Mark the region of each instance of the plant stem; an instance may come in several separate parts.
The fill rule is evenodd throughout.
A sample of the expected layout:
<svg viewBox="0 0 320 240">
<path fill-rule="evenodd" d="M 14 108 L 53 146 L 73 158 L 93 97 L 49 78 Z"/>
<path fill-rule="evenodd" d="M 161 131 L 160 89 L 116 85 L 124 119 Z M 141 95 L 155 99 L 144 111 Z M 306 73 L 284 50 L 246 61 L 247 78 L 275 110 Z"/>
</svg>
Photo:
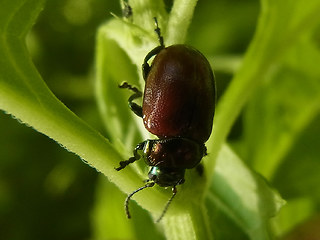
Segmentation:
<svg viewBox="0 0 320 240">
<path fill-rule="evenodd" d="M 173 6 L 169 16 L 169 20 L 167 25 L 167 29 L 165 43 L 166 45 L 170 45 L 180 43 L 184 43 L 188 28 L 190 24 L 197 1 L 198 0 L 175 0 Z"/>
<path fill-rule="evenodd" d="M 207 214 L 203 205 L 198 203 L 191 203 L 188 207 L 188 211 L 183 211 L 182 213 L 169 216 L 166 216 L 163 220 L 164 229 L 167 239 L 171 240 L 212 240 L 213 238 L 210 228 L 208 219 Z"/>
</svg>

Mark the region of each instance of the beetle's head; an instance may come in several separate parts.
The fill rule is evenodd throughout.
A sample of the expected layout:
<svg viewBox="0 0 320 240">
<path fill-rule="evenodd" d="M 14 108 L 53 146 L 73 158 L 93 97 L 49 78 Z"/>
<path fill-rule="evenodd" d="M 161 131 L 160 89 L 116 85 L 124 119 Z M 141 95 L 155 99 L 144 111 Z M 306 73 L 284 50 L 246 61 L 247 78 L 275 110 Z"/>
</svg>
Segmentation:
<svg viewBox="0 0 320 240">
<path fill-rule="evenodd" d="M 184 179 L 185 169 L 179 168 L 169 168 L 153 166 L 150 170 L 148 174 L 149 179 L 157 184 L 162 187 L 175 186 L 184 183 Z"/>
</svg>

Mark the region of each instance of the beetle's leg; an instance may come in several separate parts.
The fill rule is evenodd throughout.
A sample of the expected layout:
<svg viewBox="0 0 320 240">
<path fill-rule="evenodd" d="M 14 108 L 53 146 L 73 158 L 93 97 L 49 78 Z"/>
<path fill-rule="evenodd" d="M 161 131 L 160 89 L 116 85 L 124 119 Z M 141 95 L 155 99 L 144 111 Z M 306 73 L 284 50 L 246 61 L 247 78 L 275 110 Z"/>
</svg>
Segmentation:
<svg viewBox="0 0 320 240">
<path fill-rule="evenodd" d="M 158 37 L 159 42 L 161 47 L 164 48 L 164 42 L 162 34 L 161 36 L 161 31 L 159 27 L 158 22 L 156 17 L 154 17 L 155 25 L 156 27 L 154 31 L 155 31 Z"/>
<path fill-rule="evenodd" d="M 145 146 L 145 142 L 141 142 L 143 143 L 139 143 L 135 148 L 133 152 L 133 154 L 134 156 L 129 158 L 128 160 L 122 161 L 119 162 L 120 166 L 117 168 L 114 169 L 118 171 L 119 171 L 123 169 L 128 165 L 136 161 L 137 160 L 138 160 L 142 157 L 138 154 L 138 150 L 143 150 L 144 146 Z"/>
<path fill-rule="evenodd" d="M 119 84 L 119 88 L 126 88 L 134 92 L 134 94 L 133 94 L 129 97 L 128 102 L 130 108 L 137 116 L 142 117 L 142 107 L 132 101 L 134 100 L 141 97 L 142 96 L 142 92 L 138 89 L 137 88 L 132 86 L 126 82 L 123 82 L 120 86 Z"/>
<path fill-rule="evenodd" d="M 151 68 L 149 64 L 148 63 L 148 62 L 151 58 L 159 53 L 164 47 L 162 46 L 158 46 L 156 47 L 147 54 L 144 60 L 144 62 L 142 66 L 142 71 L 144 80 L 146 80 Z"/>
<path fill-rule="evenodd" d="M 159 27 L 158 22 L 156 17 L 154 17 L 155 25 L 156 26 L 155 31 L 158 37 L 159 43 L 160 45 L 156 47 L 147 54 L 144 60 L 144 62 L 142 66 L 143 76 L 144 80 L 146 80 L 151 68 L 148 62 L 151 58 L 159 53 L 165 46 L 164 47 L 164 42 L 163 38 L 161 34 L 161 31 Z"/>
</svg>

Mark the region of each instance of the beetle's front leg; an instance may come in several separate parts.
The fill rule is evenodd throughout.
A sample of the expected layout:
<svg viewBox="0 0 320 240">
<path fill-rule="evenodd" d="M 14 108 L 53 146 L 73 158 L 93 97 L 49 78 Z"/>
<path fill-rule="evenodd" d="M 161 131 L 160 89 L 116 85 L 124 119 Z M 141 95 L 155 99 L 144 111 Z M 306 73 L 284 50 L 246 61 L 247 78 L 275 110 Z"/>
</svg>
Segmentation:
<svg viewBox="0 0 320 240">
<path fill-rule="evenodd" d="M 142 157 L 138 154 L 138 150 L 143 150 L 145 145 L 145 142 L 141 142 L 143 143 L 139 143 L 135 148 L 133 152 L 133 154 L 134 156 L 129 158 L 128 160 L 122 161 L 119 162 L 120 166 L 114 169 L 118 171 L 119 171 L 123 169 L 128 165 L 140 159 Z"/>
</svg>

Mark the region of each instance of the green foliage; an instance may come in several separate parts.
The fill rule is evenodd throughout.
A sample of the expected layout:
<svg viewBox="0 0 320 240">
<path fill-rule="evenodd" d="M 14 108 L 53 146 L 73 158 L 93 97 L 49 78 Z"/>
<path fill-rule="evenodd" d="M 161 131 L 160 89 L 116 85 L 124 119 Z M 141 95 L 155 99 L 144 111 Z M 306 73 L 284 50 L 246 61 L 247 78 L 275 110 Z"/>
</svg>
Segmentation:
<svg viewBox="0 0 320 240">
<path fill-rule="evenodd" d="M 247 1 L 236 6 L 233 1 L 200 2 L 194 13 L 197 0 L 176 0 L 170 9 L 160 0 L 130 0 L 133 15 L 126 19 L 114 17 L 100 26 L 96 37 L 95 86 L 94 91 L 102 121 L 108 140 L 96 131 L 100 126 L 94 119 L 91 127 L 61 102 L 50 90 L 33 64 L 25 42 L 27 35 L 46 1 L 2 0 L 0 12 L 0 108 L 23 123 L 46 135 L 102 173 L 123 192 L 128 193 L 141 186 L 145 178 L 147 169 L 142 161 L 117 173 L 114 169 L 120 161 L 129 157 L 134 146 L 140 141 L 151 136 L 145 131 L 141 120 L 134 116 L 127 107 L 128 92 L 118 89 L 118 84 L 125 80 L 143 89 L 143 82 L 140 69 L 144 56 L 158 44 L 154 28 L 153 17 L 157 16 L 166 45 L 190 41 L 208 57 L 216 74 L 220 98 L 218 102 L 212 135 L 207 144 L 209 155 L 203 159 L 205 170 L 203 177 L 193 170 L 187 172 L 186 183 L 178 187 L 178 194 L 162 222 L 164 237 L 157 229 L 147 212 L 157 219 L 170 195 L 170 191 L 156 187 L 143 191 L 135 196 L 134 200 L 147 211 L 143 211 L 131 202 L 133 221 L 126 220 L 121 206 L 125 196 L 102 177 L 96 184 L 96 198 L 92 213 L 92 238 L 97 239 L 133 238 L 174 239 L 270 239 L 283 236 L 301 222 L 316 214 L 320 204 L 318 188 L 319 125 L 320 83 L 319 18 L 320 4 L 318 0 L 309 0 L 307 4 L 301 0 L 262 0 L 256 30 L 251 40 L 252 32 L 245 33 L 255 17 L 254 3 Z M 58 167 L 48 175 L 46 183 L 52 194 L 64 193 L 76 177 L 73 171 Z M 239 40 L 231 34 L 236 30 L 234 26 L 245 31 L 238 34 L 239 38 L 251 42 L 242 58 L 235 56 L 244 53 L 244 47 L 234 52 L 231 46 L 237 46 Z M 74 24 L 80 24 L 82 20 L 69 14 L 69 20 Z M 230 71 L 235 71 L 229 85 L 224 82 Z M 289 204 L 280 211 L 285 202 L 273 187 L 277 188 Z M 6 196 L 5 185 L 0 185 L 0 196 Z M 234 128 L 237 119 L 241 119 L 242 127 Z M 55 78 L 68 78 L 66 74 L 61 73 Z M 70 11 L 71 0 L 63 11 Z M 83 93 L 77 83 L 73 87 Z M 63 29 L 57 22 L 53 26 Z M 220 86 L 227 86 L 226 90 L 222 91 Z M 259 173 L 271 183 L 272 188 Z M 297 211 L 296 219 L 290 217 Z M 215 57 L 217 52 L 225 56 Z M 82 5 L 76 9 L 87 9 Z M 240 59 L 241 64 L 234 63 Z"/>
</svg>

